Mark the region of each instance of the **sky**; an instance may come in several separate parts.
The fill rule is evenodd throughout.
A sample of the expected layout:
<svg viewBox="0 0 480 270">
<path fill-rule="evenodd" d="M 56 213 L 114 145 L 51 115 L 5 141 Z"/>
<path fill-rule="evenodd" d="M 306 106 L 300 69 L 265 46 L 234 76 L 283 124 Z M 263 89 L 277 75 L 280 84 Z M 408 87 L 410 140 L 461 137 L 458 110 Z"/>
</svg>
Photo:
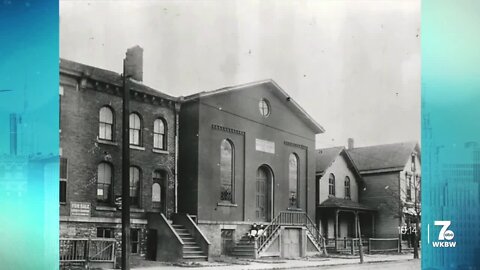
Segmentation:
<svg viewBox="0 0 480 270">
<path fill-rule="evenodd" d="M 327 132 L 316 136 L 316 148 L 346 145 L 348 137 L 354 138 L 356 146 L 360 146 L 420 140 L 420 33 L 420 0 L 397 0 L 259 1 L 70 1 L 60 1 L 60 57 L 121 73 L 123 60 L 127 48 L 138 45 L 144 49 L 144 84 L 171 95 L 178 96 L 272 78 L 297 101 Z"/>
</svg>

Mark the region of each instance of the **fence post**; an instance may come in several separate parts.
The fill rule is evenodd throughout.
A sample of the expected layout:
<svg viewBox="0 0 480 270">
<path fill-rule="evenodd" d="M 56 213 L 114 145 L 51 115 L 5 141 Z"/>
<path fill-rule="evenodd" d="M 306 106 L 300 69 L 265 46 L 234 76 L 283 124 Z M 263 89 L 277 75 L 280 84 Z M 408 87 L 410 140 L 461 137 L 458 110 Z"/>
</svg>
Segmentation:
<svg viewBox="0 0 480 270">
<path fill-rule="evenodd" d="M 368 254 L 371 254 L 371 240 L 369 237 L 368 242 Z"/>
<path fill-rule="evenodd" d="M 354 245 L 354 241 L 356 241 L 352 238 L 350 242 L 351 242 L 350 248 L 351 250 L 351 255 L 354 255 L 355 254 Z"/>
<path fill-rule="evenodd" d="M 89 268 L 89 254 L 90 244 L 91 240 L 90 242 L 90 237 L 86 240 L 85 241 L 85 251 L 84 249 L 85 255 L 85 265 L 88 270 Z"/>
</svg>

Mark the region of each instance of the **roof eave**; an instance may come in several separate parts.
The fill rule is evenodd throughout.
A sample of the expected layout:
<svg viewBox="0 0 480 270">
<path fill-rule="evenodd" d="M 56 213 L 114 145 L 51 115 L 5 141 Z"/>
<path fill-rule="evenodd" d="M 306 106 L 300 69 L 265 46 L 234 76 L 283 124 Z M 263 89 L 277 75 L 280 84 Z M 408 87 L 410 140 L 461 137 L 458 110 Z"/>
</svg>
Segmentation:
<svg viewBox="0 0 480 270">
<path fill-rule="evenodd" d="M 403 165 L 402 167 L 384 168 L 380 169 L 362 170 L 360 172 L 361 175 L 370 174 L 382 173 L 395 172 L 402 171 L 404 169 Z"/>
<path fill-rule="evenodd" d="M 310 116 L 299 104 L 292 99 L 290 97 L 285 90 L 284 90 L 272 79 L 264 79 L 266 80 L 261 80 L 229 87 L 226 87 L 211 91 L 201 92 L 184 97 L 184 100 L 187 101 L 219 94 L 224 93 L 230 91 L 241 89 L 253 86 L 258 85 L 269 83 L 279 90 L 285 98 L 289 98 L 288 101 L 295 109 L 301 113 L 304 117 L 303 119 L 306 123 L 312 130 L 316 134 L 320 134 L 325 132 L 325 129 Z"/>
</svg>

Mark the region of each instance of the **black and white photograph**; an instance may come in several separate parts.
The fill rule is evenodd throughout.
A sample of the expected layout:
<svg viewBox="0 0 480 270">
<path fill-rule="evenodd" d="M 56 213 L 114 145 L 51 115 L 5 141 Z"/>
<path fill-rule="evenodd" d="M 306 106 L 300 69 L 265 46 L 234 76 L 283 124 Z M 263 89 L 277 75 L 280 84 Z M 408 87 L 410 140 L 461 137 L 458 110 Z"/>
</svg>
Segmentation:
<svg viewBox="0 0 480 270">
<path fill-rule="evenodd" d="M 420 0 L 272 0 L 96 1 L 62 0 L 60 4 L 60 202 L 60 269 L 133 269 L 140 270 L 205 268 L 209 269 L 420 269 L 421 248 L 421 160 L 420 123 L 421 93 Z"/>
</svg>

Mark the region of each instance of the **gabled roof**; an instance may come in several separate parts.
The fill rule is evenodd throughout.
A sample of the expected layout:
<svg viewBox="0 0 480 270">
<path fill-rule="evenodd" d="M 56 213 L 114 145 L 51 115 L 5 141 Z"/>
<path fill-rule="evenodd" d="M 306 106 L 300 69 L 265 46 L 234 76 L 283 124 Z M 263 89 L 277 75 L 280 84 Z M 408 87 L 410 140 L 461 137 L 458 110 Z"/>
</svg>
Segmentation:
<svg viewBox="0 0 480 270">
<path fill-rule="evenodd" d="M 329 197 L 329 198 L 319 205 L 318 204 L 318 208 L 322 208 L 343 209 L 347 209 L 364 210 L 375 211 L 375 209 L 370 207 L 351 200 L 334 197 Z"/>
<path fill-rule="evenodd" d="M 354 148 L 347 151 L 361 173 L 389 171 L 399 171 L 403 170 L 412 153 L 416 152 L 420 158 L 420 149 L 418 143 L 414 142 L 404 142 L 400 143 L 388 144 Z"/>
<path fill-rule="evenodd" d="M 356 176 L 357 181 L 364 187 L 365 183 L 358 169 L 344 146 L 339 146 L 335 147 L 321 149 L 317 149 L 315 152 L 316 156 L 316 175 L 323 175 L 327 169 L 331 166 L 338 156 L 342 156 L 344 157 L 348 167 Z"/>
<path fill-rule="evenodd" d="M 87 65 L 69 60 L 60 58 L 60 73 L 68 74 L 73 76 L 82 77 L 88 78 L 97 81 L 99 81 L 117 86 L 121 88 L 123 84 L 121 74 L 111 71 Z M 147 86 L 142 83 L 131 79 L 129 84 L 133 90 L 138 92 L 174 101 L 179 99 L 159 91 Z"/>
<path fill-rule="evenodd" d="M 321 149 L 317 149 L 316 152 L 316 173 L 323 173 L 329 167 L 330 167 L 335 160 L 345 148 L 346 147 L 340 146 L 336 147 L 334 147 Z"/>
<path fill-rule="evenodd" d="M 186 102 L 200 98 L 215 95 L 219 95 L 228 92 L 234 91 L 238 91 L 254 86 L 262 85 L 266 85 L 270 86 L 270 89 L 274 89 L 277 91 L 272 91 L 275 93 L 282 99 L 286 100 L 285 104 L 301 119 L 317 134 L 325 132 L 325 129 L 319 124 L 294 100 L 289 96 L 287 92 L 280 87 L 275 81 L 271 79 L 264 80 L 235 86 L 226 87 L 211 91 L 205 91 L 201 92 L 188 96 L 184 97 L 184 101 Z"/>
</svg>

